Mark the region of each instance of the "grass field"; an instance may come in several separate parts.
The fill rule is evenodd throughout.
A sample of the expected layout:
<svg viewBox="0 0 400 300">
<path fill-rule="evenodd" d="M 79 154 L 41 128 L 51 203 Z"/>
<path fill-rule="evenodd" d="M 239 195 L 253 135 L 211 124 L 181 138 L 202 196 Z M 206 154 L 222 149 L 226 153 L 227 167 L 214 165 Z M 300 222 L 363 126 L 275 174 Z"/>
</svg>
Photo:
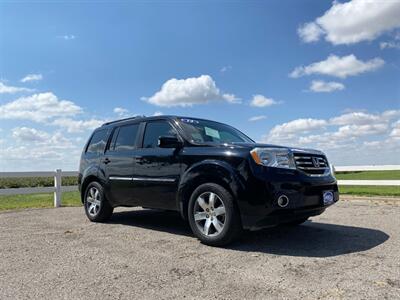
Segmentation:
<svg viewBox="0 0 400 300">
<path fill-rule="evenodd" d="M 339 186 L 339 190 L 341 194 L 353 195 L 366 196 L 383 196 L 400 197 L 400 186 Z"/>
<path fill-rule="evenodd" d="M 0 196 L 0 211 L 5 210 L 29 208 L 44 208 L 53 207 L 53 193 L 49 194 L 39 194 L 17 195 L 12 195 Z M 341 194 L 365 196 L 385 196 L 400 197 L 400 187 L 392 186 L 341 186 L 339 189 Z M 80 206 L 81 204 L 79 192 L 66 192 L 62 194 L 62 206 Z"/>
<path fill-rule="evenodd" d="M 335 177 L 339 180 L 400 180 L 400 170 L 394 170 L 392 171 L 369 171 L 347 172 L 337 172 Z"/>
<path fill-rule="evenodd" d="M 12 195 L 0 196 L 0 210 L 18 209 L 27 208 L 38 208 L 53 207 L 53 193 L 46 194 Z M 400 186 L 340 186 L 339 189 L 341 194 L 368 196 L 385 196 L 400 197 Z M 400 170 L 396 171 L 373 171 L 351 172 L 340 172 L 336 174 L 337 180 L 400 180 Z M 5 188 L 34 187 L 53 186 L 53 178 L 49 177 L 40 178 L 40 177 L 34 178 L 0 178 L 0 189 Z M 81 205 L 79 194 L 78 192 L 64 192 L 62 198 L 62 206 L 77 206 Z M 65 177 L 63 180 L 63 185 L 77 185 L 77 177 Z"/>
<path fill-rule="evenodd" d="M 17 195 L 0 195 L 0 210 L 20 209 L 25 208 L 40 208 L 53 207 L 53 193 L 49 194 L 39 194 Z M 66 192 L 62 194 L 62 206 L 77 206 L 81 205 L 80 197 L 78 191 L 74 192 Z"/>
</svg>

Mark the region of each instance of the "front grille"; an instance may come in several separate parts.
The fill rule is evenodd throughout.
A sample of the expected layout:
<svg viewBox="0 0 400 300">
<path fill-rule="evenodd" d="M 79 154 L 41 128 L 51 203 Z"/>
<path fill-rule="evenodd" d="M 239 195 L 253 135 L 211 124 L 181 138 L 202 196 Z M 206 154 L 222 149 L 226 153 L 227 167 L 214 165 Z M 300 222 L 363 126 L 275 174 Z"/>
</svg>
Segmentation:
<svg viewBox="0 0 400 300">
<path fill-rule="evenodd" d="M 310 175 L 323 175 L 328 173 L 329 171 L 329 165 L 327 160 L 325 156 L 320 154 L 302 153 L 294 153 L 294 157 L 296 165 L 297 168 L 302 171 Z"/>
</svg>

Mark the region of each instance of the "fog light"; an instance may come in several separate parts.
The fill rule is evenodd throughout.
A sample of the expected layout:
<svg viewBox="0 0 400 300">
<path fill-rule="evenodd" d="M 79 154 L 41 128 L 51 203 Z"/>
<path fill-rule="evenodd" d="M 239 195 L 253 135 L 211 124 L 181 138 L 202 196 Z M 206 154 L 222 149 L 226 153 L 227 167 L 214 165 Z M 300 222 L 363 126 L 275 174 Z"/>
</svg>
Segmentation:
<svg viewBox="0 0 400 300">
<path fill-rule="evenodd" d="M 280 206 L 282 208 L 287 207 L 289 203 L 289 199 L 286 195 L 283 195 L 279 196 L 279 197 L 277 201 L 278 206 Z"/>
</svg>

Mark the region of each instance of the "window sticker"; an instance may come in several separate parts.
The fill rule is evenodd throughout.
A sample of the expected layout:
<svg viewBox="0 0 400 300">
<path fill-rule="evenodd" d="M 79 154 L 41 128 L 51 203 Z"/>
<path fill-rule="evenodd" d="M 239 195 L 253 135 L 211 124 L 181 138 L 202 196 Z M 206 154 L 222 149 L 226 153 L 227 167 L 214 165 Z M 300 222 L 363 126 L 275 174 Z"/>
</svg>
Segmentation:
<svg viewBox="0 0 400 300">
<path fill-rule="evenodd" d="M 220 139 L 220 136 L 218 131 L 208 127 L 205 127 L 205 134 L 214 138 Z"/>
<path fill-rule="evenodd" d="M 187 118 L 183 119 L 180 119 L 182 122 L 192 124 L 199 124 L 199 121 L 191 119 L 186 119 Z"/>
</svg>

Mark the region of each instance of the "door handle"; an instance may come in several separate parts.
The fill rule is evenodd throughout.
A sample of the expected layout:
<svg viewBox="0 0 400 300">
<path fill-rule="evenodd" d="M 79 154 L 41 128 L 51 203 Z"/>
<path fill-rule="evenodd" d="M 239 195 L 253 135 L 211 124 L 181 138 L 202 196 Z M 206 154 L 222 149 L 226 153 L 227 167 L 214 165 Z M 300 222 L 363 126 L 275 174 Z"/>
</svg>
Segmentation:
<svg viewBox="0 0 400 300">
<path fill-rule="evenodd" d="M 135 162 L 140 164 L 143 163 L 143 157 L 141 156 L 135 156 L 134 159 Z"/>
<path fill-rule="evenodd" d="M 108 158 L 105 158 L 101 161 L 105 164 L 107 164 L 111 162 L 112 161 Z"/>
</svg>

